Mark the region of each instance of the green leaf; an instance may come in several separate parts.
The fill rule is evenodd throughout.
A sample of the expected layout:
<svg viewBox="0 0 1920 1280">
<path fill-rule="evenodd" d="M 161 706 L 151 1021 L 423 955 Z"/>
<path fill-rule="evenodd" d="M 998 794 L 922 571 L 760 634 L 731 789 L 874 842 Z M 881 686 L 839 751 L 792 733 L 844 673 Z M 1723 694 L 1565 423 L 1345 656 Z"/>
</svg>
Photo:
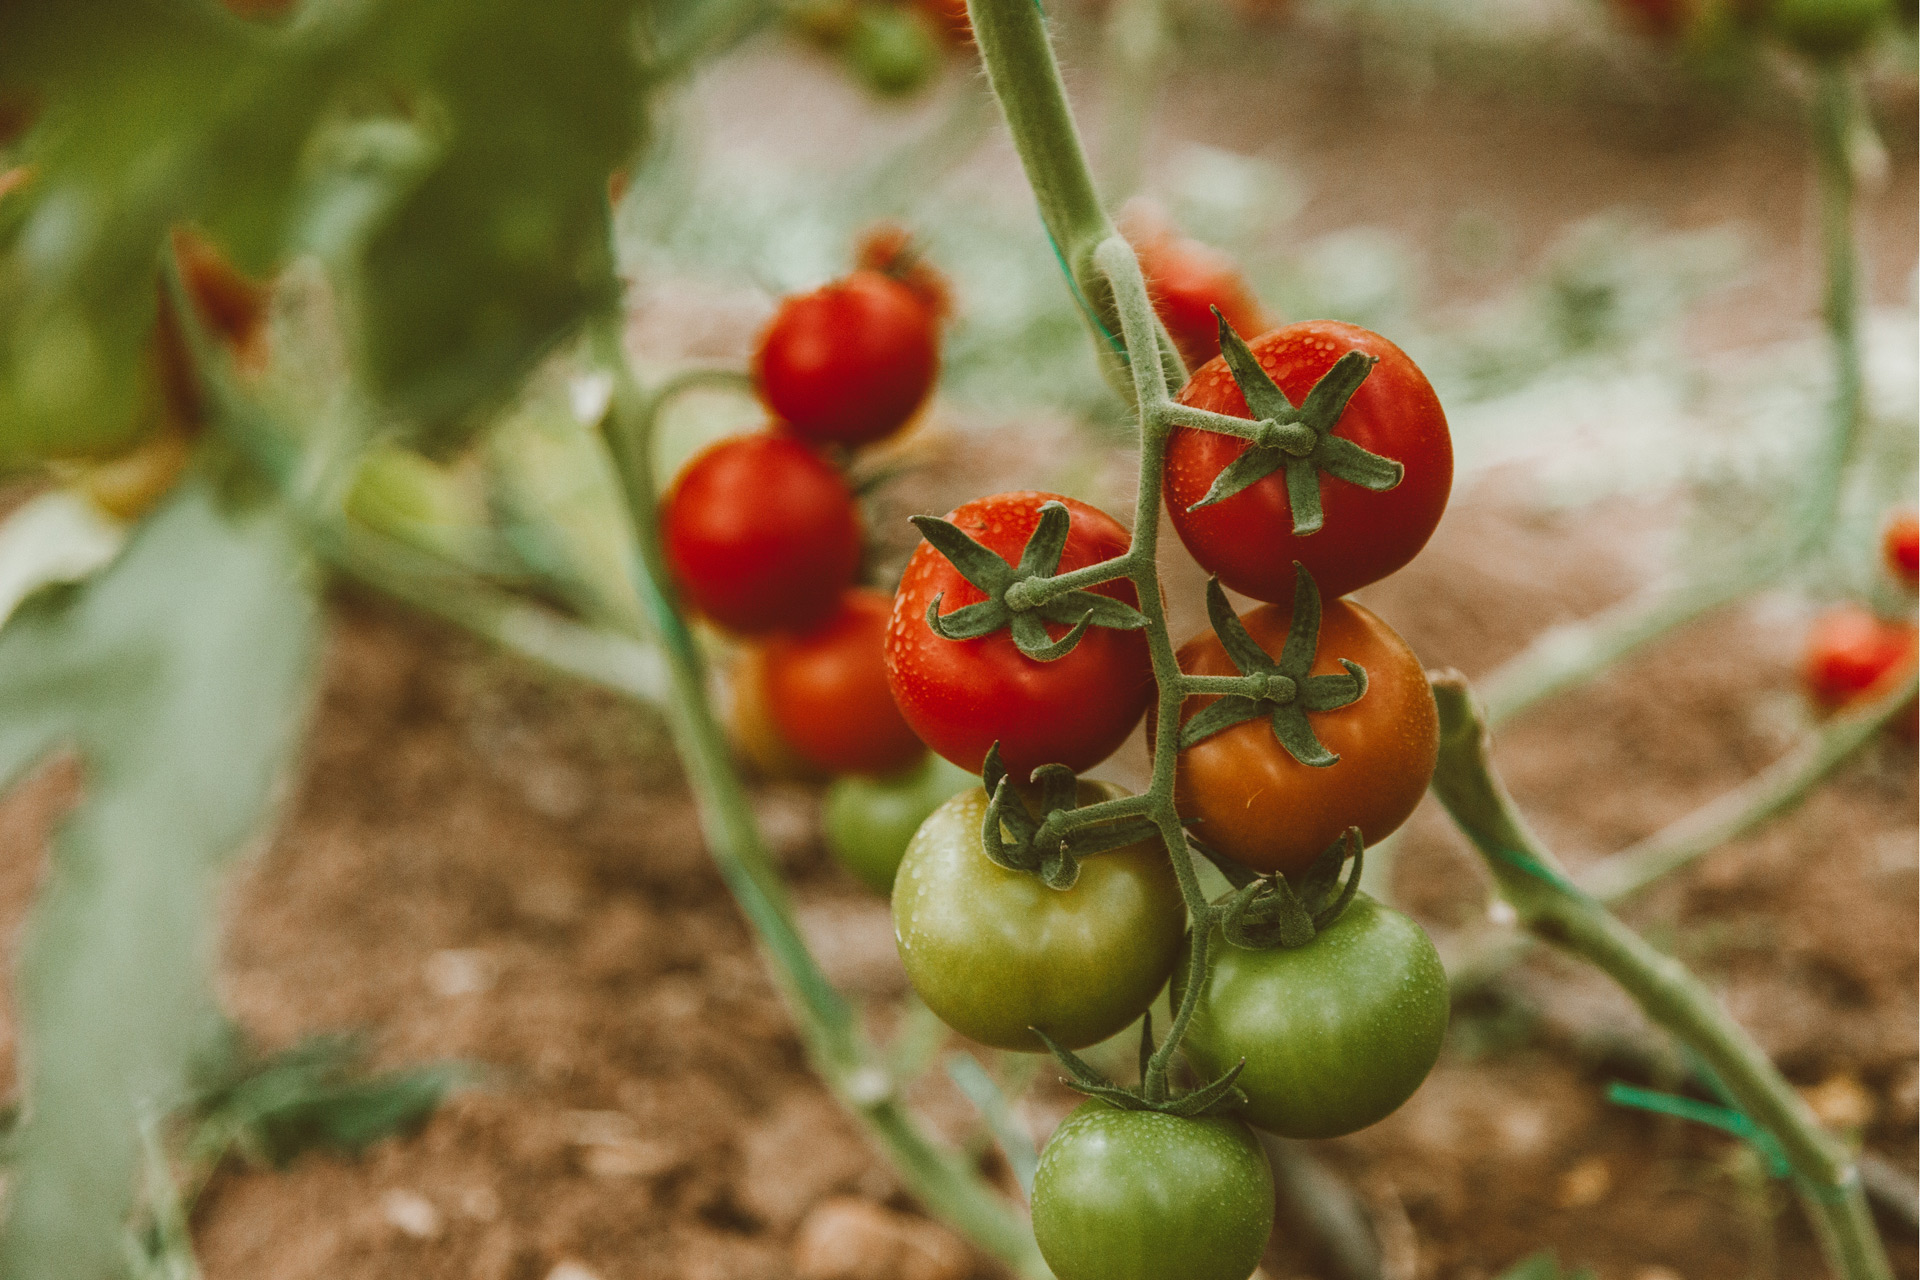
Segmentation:
<svg viewBox="0 0 1920 1280">
<path fill-rule="evenodd" d="M 1014 569 L 997 554 L 977 542 L 955 525 L 936 517 L 912 516 L 911 521 L 924 537 L 965 579 L 992 599 L 998 598 L 1014 578 Z"/>
<path fill-rule="evenodd" d="M 60 4 L 0 4 L 0 93 L 40 103 L 39 117 L 12 157 L 33 167 L 34 180 L 0 206 L 0 461 L 123 446 L 149 425 L 157 388 L 149 342 L 156 313 L 155 273 L 171 225 L 197 223 L 244 268 L 264 272 L 300 249 L 326 251 L 339 271 L 363 381 L 386 404 L 441 443 L 459 436 L 590 312 L 615 301 L 605 181 L 645 138 L 641 71 L 633 52 L 639 0 L 309 0 L 299 21 L 277 26 L 241 20 L 209 0 L 73 0 Z"/>
<path fill-rule="evenodd" d="M 85 798 L 55 836 L 50 877 L 30 917 L 18 979 L 29 1117 L 18 1134 L 10 1217 L 0 1238 L 0 1274 L 60 1280 L 99 1280 L 117 1265 L 140 1157 L 139 1119 L 177 1104 L 185 1093 L 188 1064 L 214 1027 L 211 989 L 216 880 L 223 863 L 257 831 L 295 745 L 310 684 L 317 618 L 313 588 L 291 532 L 272 511 L 225 517 L 203 486 L 181 491 L 140 529 L 114 566 L 81 588 L 30 602 L 0 633 L 0 725 L 37 721 L 76 746 L 85 768 Z"/>
</svg>

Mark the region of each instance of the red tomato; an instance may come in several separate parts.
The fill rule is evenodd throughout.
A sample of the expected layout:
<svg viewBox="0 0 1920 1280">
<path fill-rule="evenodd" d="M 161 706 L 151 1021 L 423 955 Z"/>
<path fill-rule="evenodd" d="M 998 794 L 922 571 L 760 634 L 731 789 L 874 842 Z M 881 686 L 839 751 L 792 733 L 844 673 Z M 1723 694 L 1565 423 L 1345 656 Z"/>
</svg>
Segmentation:
<svg viewBox="0 0 1920 1280">
<path fill-rule="evenodd" d="M 917 734 L 940 755 L 977 775 L 994 741 L 1011 776 L 1022 782 L 1041 764 L 1059 763 L 1079 772 L 1106 758 L 1127 738 L 1145 710 L 1155 690 L 1145 632 L 1091 627 L 1071 654 L 1047 663 L 1021 655 L 1006 629 L 973 640 L 951 641 L 934 634 L 925 622 L 928 606 L 939 596 L 942 616 L 986 597 L 929 544 L 922 542 L 909 562 L 893 610 L 886 646 L 887 670 L 895 700 Z M 1075 500 L 1039 492 L 1013 492 L 977 499 L 955 510 L 946 519 L 1010 563 L 1017 564 L 1044 502 L 1059 501 L 1069 510 L 1070 529 L 1058 570 L 1064 572 L 1119 556 L 1130 545 L 1127 531 L 1107 514 Z M 1130 582 L 1121 580 L 1092 589 L 1136 607 L 1139 600 Z M 1048 623 L 1049 634 L 1058 639 L 1068 628 Z"/>
<path fill-rule="evenodd" d="M 944 320 L 951 311 L 950 285 L 945 275 L 925 258 L 909 231 L 895 223 L 881 222 L 869 228 L 862 236 L 857 246 L 856 262 L 859 269 L 876 271 L 898 281 L 913 291 L 936 320 Z"/>
<path fill-rule="evenodd" d="M 1235 331 L 1245 337 L 1262 333 L 1272 325 L 1232 258 L 1219 250 L 1181 235 L 1155 212 L 1137 207 L 1127 213 L 1127 233 L 1134 246 L 1157 313 L 1189 368 L 1196 368 L 1219 354 L 1218 321 L 1212 311 L 1217 306 Z"/>
<path fill-rule="evenodd" d="M 901 772 L 925 757 L 925 747 L 903 718 L 889 690 L 884 655 L 891 599 L 880 592 L 855 588 L 843 594 L 839 612 L 808 633 L 777 636 L 765 645 L 764 687 L 773 723 L 781 738 L 805 761 L 829 772 L 883 775 Z"/>
<path fill-rule="evenodd" d="M 1645 34 L 1665 39 L 1677 37 L 1687 28 L 1693 16 L 1692 7 L 1686 0 L 1615 0 L 1614 8 L 1629 25 Z"/>
<path fill-rule="evenodd" d="M 817 290 L 785 299 L 762 338 L 754 358 L 754 374 L 763 403 L 796 435 L 815 444 L 861 445 L 883 438 L 904 425 L 924 403 L 933 387 L 938 367 L 937 326 L 935 318 L 910 287 L 881 273 L 865 269 Z"/>
<path fill-rule="evenodd" d="M 1888 523 L 1883 536 L 1883 555 L 1890 570 L 1910 591 L 1920 585 L 1920 517 L 1911 511 L 1896 513 Z"/>
<path fill-rule="evenodd" d="M 923 15 L 928 18 L 947 44 L 957 48 L 973 44 L 973 31 L 967 7 L 966 0 L 917 0 L 916 6 Z"/>
<path fill-rule="evenodd" d="M 1823 708 L 1834 709 L 1873 699 L 1903 676 L 1920 649 L 1920 633 L 1912 621 L 1895 622 L 1881 618 L 1861 606 L 1849 604 L 1836 607 L 1818 618 L 1808 636 L 1802 663 L 1802 678 L 1812 700 Z M 1912 716 L 1900 722 L 1906 736 L 1913 737 L 1920 723 Z"/>
<path fill-rule="evenodd" d="M 1342 657 L 1360 665 L 1369 677 L 1366 693 L 1349 707 L 1308 716 L 1317 739 L 1341 759 L 1325 768 L 1302 765 L 1279 743 L 1266 716 L 1244 721 L 1212 735 L 1180 753 L 1176 776 L 1176 805 L 1183 820 L 1199 820 L 1193 831 L 1204 842 L 1254 870 L 1301 873 L 1350 826 L 1357 826 L 1370 846 L 1404 823 L 1425 792 L 1438 758 L 1438 715 L 1422 663 L 1398 634 L 1365 608 L 1346 600 L 1325 601 L 1312 675 L 1340 674 Z M 1189 640 L 1177 653 L 1182 671 L 1203 675 L 1240 674 L 1217 638 L 1210 630 Z M 1271 655 L 1280 654 L 1291 620 L 1291 608 L 1269 605 L 1252 610 L 1241 618 L 1252 639 Z M 1189 698 L 1182 712 L 1182 724 L 1215 700 L 1213 696 Z"/>
<path fill-rule="evenodd" d="M 175 227 L 171 238 L 185 287 L 192 298 L 201 323 L 230 347 L 242 368 L 255 371 L 266 362 L 266 324 L 270 287 L 239 272 L 212 241 L 185 227 Z"/>
<path fill-rule="evenodd" d="M 1328 600 L 1387 576 L 1409 562 L 1428 541 L 1446 506 L 1452 479 L 1452 450 L 1444 412 L 1426 377 L 1396 345 L 1366 329 L 1336 321 L 1309 321 L 1286 326 L 1249 341 L 1251 351 L 1293 405 L 1300 406 L 1311 389 L 1342 355 L 1357 350 L 1379 358 L 1339 419 L 1335 434 L 1405 467 L 1404 477 L 1394 489 L 1377 493 L 1323 474 L 1319 477 L 1324 526 L 1308 536 L 1295 536 L 1283 468 L 1217 504 L 1190 511 L 1208 492 L 1216 476 L 1247 449 L 1247 440 L 1190 428 L 1178 428 L 1168 443 L 1165 498 L 1173 525 L 1196 560 L 1230 588 L 1263 601 L 1291 604 L 1295 560 L 1305 565 Z M 1178 397 L 1183 404 L 1237 417 L 1249 417 L 1244 398 L 1221 358 L 1199 368 Z"/>
<path fill-rule="evenodd" d="M 853 581 L 861 556 L 861 530 L 851 491 L 841 474 L 800 442 L 769 432 L 724 439 L 695 456 L 680 472 L 666 500 L 662 516 L 665 551 L 674 578 L 689 601 L 716 624 L 744 635 L 811 626 L 835 610 L 841 592 Z"/>
</svg>

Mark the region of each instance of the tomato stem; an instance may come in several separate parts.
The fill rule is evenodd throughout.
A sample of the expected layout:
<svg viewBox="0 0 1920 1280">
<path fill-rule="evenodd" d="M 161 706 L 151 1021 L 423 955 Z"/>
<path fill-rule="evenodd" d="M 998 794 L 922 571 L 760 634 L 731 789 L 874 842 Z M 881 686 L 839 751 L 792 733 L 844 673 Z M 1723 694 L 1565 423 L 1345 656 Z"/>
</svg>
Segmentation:
<svg viewBox="0 0 1920 1280">
<path fill-rule="evenodd" d="M 1486 725 L 1463 678 L 1451 672 L 1435 674 L 1433 685 L 1441 719 L 1441 748 L 1432 790 L 1483 855 L 1499 891 L 1529 931 L 1601 969 L 1641 1006 L 1646 1015 L 1694 1052 L 1723 1083 L 1739 1109 L 1776 1138 L 1793 1169 L 1797 1186 L 1832 1267 L 1845 1280 L 1889 1280 L 1891 1272 L 1865 1200 L 1858 1170 L 1848 1149 L 1821 1128 L 1807 1105 L 1755 1043 L 1681 963 L 1655 949 L 1565 877 L 1551 853 L 1531 834 L 1491 764 Z"/>
<path fill-rule="evenodd" d="M 1766 587 L 1826 546 L 1865 414 L 1865 396 L 1854 206 L 1856 185 L 1852 145 L 1860 108 L 1853 72 L 1846 61 L 1829 59 L 1816 65 L 1816 91 L 1810 106 L 1810 126 L 1819 178 L 1825 287 L 1823 313 L 1833 381 L 1824 434 L 1794 491 L 1804 496 L 1782 530 L 1764 539 L 1736 563 L 1696 566 L 1675 584 L 1611 608 L 1584 623 L 1550 630 L 1482 681 L 1490 722 L 1498 725 L 1537 701 L 1589 680 L 1632 651 L 1704 615 Z"/>
</svg>

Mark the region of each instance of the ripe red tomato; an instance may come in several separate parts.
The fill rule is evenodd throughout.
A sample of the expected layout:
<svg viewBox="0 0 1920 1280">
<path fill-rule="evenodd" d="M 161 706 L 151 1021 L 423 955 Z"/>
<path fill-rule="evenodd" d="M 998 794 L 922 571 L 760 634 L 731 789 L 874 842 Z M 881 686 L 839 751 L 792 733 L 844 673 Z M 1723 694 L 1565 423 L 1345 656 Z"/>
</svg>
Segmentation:
<svg viewBox="0 0 1920 1280">
<path fill-rule="evenodd" d="M 1883 535 L 1883 555 L 1888 568 L 1910 591 L 1920 585 L 1920 517 L 1911 511 L 1896 513 L 1888 522 Z"/>
<path fill-rule="evenodd" d="M 689 460 L 673 484 L 662 513 L 665 552 L 674 578 L 689 601 L 716 624 L 744 635 L 808 627 L 835 611 L 841 593 L 853 580 L 861 557 L 861 531 L 851 491 L 840 473 L 797 440 L 769 432 L 723 439 Z"/>
<path fill-rule="evenodd" d="M 1272 324 L 1232 258 L 1222 251 L 1182 235 L 1155 213 L 1137 208 L 1128 211 L 1127 233 L 1135 249 L 1157 313 L 1189 368 L 1196 368 L 1220 354 L 1218 322 L 1212 310 L 1217 306 L 1235 331 L 1245 337 L 1265 332 Z"/>
<path fill-rule="evenodd" d="M 923 540 L 909 562 L 893 608 L 886 649 L 888 675 L 895 698 L 910 725 L 935 752 L 978 775 L 989 747 L 997 740 L 1008 772 L 1022 782 L 1041 764 L 1059 763 L 1079 772 L 1106 758 L 1127 738 L 1145 710 L 1154 690 L 1148 645 L 1143 632 L 1090 627 L 1072 653 L 1047 663 L 1020 654 L 1007 629 L 972 640 L 947 640 L 935 634 L 926 623 L 927 608 L 939 596 L 942 617 L 986 597 L 934 548 Z M 1030 491 L 994 495 L 964 504 L 946 519 L 1011 564 L 1017 563 L 1047 501 L 1063 502 L 1069 513 L 1069 532 L 1058 570 L 1064 572 L 1118 556 L 1130 545 L 1127 531 L 1106 513 L 1070 498 Z M 1135 607 L 1139 602 L 1131 583 L 1121 579 L 1092 589 Z M 1057 639 L 1069 628 L 1048 622 L 1048 634 Z"/>
<path fill-rule="evenodd" d="M 813 630 L 801 634 L 775 636 L 765 647 L 764 685 L 772 720 L 781 738 L 804 760 L 829 772 L 881 775 L 903 771 L 924 757 L 926 748 L 903 719 L 890 694 L 883 653 L 892 601 L 884 593 L 853 588 L 842 595 L 839 611 Z"/>
<path fill-rule="evenodd" d="M 944 320 L 951 311 L 951 288 L 946 276 L 926 259 L 910 232 L 898 224 L 884 221 L 871 226 L 862 236 L 856 248 L 856 262 L 859 269 L 876 271 L 900 282 L 913 292 L 936 320 Z"/>
<path fill-rule="evenodd" d="M 927 17 L 949 46 L 958 48 L 973 44 L 973 30 L 965 0 L 917 0 L 916 7 Z"/>
<path fill-rule="evenodd" d="M 1836 607 L 1818 618 L 1808 636 L 1802 663 L 1802 678 L 1812 700 L 1825 709 L 1841 708 L 1876 697 L 1902 676 L 1920 650 L 1920 632 L 1912 621 L 1895 622 L 1881 618 L 1861 606 L 1849 604 Z M 1911 715 L 1897 722 L 1910 739 L 1920 727 L 1920 722 Z"/>
<path fill-rule="evenodd" d="M 1444 412 L 1426 377 L 1395 344 L 1367 330 L 1337 321 L 1309 321 L 1286 326 L 1249 341 L 1250 350 L 1293 405 L 1300 406 L 1317 381 L 1346 353 L 1356 350 L 1379 358 L 1338 421 L 1336 434 L 1371 452 L 1404 465 L 1404 476 L 1395 488 L 1378 493 L 1323 474 L 1319 478 L 1325 526 L 1308 536 L 1295 536 L 1283 467 L 1224 501 L 1195 510 L 1221 471 L 1247 450 L 1248 440 L 1207 431 L 1179 427 L 1168 443 L 1165 498 L 1174 527 L 1193 556 L 1229 588 L 1265 601 L 1287 604 L 1293 598 L 1293 561 L 1304 564 L 1328 599 L 1381 579 L 1407 564 L 1427 542 L 1445 509 L 1452 480 L 1452 450 Z M 1198 369 L 1178 397 L 1181 403 L 1232 416 L 1250 417 L 1244 397 L 1220 358 Z"/>
<path fill-rule="evenodd" d="M 937 320 L 910 287 L 875 271 L 863 270 L 814 291 L 786 298 L 762 337 L 754 358 L 754 374 L 763 403 L 796 435 L 811 442 L 855 446 L 881 439 L 904 425 L 925 402 L 933 386 L 938 369 Z"/>
<path fill-rule="evenodd" d="M 1193 833 L 1211 847 L 1256 870 L 1301 873 L 1350 826 L 1357 826 L 1370 846 L 1403 824 L 1424 794 L 1437 760 L 1438 719 L 1431 689 L 1419 659 L 1400 636 L 1364 607 L 1342 599 L 1325 601 L 1312 675 L 1339 675 L 1343 657 L 1365 668 L 1368 682 L 1365 694 L 1350 706 L 1309 716 L 1316 737 L 1340 760 L 1319 769 L 1299 763 L 1277 740 L 1268 717 L 1258 717 L 1229 727 L 1182 751 L 1176 769 L 1176 805 L 1183 819 L 1199 821 Z M 1239 675 L 1218 638 L 1210 630 L 1189 640 L 1177 653 L 1182 671 L 1203 675 Z M 1291 608 L 1269 605 L 1253 609 L 1241 619 L 1252 639 L 1271 655 L 1280 654 L 1291 622 Z M 1182 724 L 1215 700 L 1213 695 L 1187 699 Z"/>
</svg>

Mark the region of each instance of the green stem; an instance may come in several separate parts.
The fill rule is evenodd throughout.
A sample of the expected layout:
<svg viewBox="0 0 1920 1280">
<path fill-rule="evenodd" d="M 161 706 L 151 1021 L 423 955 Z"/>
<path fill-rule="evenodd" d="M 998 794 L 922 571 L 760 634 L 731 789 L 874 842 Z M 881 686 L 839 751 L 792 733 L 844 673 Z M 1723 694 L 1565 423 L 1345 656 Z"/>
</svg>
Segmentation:
<svg viewBox="0 0 1920 1280">
<path fill-rule="evenodd" d="M 1891 1273 L 1864 1198 L 1857 1169 L 1848 1150 L 1819 1126 L 1809 1109 L 1755 1043 L 1678 961 L 1657 951 L 1564 877 L 1552 856 L 1529 831 L 1489 762 L 1485 724 L 1476 712 L 1464 679 L 1447 673 L 1433 681 L 1442 724 L 1441 753 L 1432 788 L 1452 817 L 1481 851 L 1499 890 L 1529 931 L 1597 966 L 1633 997 L 1648 1017 L 1685 1043 L 1717 1075 L 1741 1110 L 1775 1137 L 1787 1157 L 1831 1265 L 1844 1280 L 1890 1280 Z"/>
<path fill-rule="evenodd" d="M 1114 229 L 1099 200 L 1046 30 L 1046 19 L 1036 0 L 969 0 L 969 15 L 989 81 L 1007 123 L 1048 235 L 1069 274 L 1071 286 L 1086 307 L 1104 374 L 1119 386 L 1127 385 L 1123 355 L 1114 349 L 1116 313 L 1111 291 L 1091 260 L 1095 248 L 1114 235 Z M 1169 341 L 1158 348 L 1168 377 L 1184 381 L 1184 367 Z M 1153 347 L 1129 343 L 1128 350 L 1149 350 Z"/>
<path fill-rule="evenodd" d="M 1139 189 L 1143 175 L 1146 138 L 1155 102 L 1169 58 L 1169 31 L 1163 0 L 1116 0 L 1110 11 L 1106 31 L 1106 71 L 1104 82 L 1107 104 L 1101 150 L 1106 192 L 1114 201 L 1123 200 Z"/>
<path fill-rule="evenodd" d="M 1603 902 L 1618 902 L 1797 805 L 1816 784 L 1876 736 L 1883 727 L 1912 704 L 1920 685 L 1920 676 L 1910 673 L 1902 683 L 1865 706 L 1835 716 L 1818 734 L 1738 788 L 1729 791 L 1636 844 L 1588 866 L 1579 877 L 1583 887 Z"/>
<path fill-rule="evenodd" d="M 660 636 L 673 696 L 667 705 L 673 736 L 698 807 L 707 844 L 727 884 L 752 927 L 823 1078 L 885 1150 L 911 1190 L 924 1204 L 1023 1275 L 1039 1279 L 1049 1275 L 1022 1220 L 976 1173 L 929 1141 L 902 1107 L 879 1054 L 865 1041 L 847 1004 L 827 980 L 799 933 L 784 891 L 753 818 L 749 798 L 733 767 L 725 738 L 707 700 L 703 659 L 672 596 L 659 537 L 649 434 L 661 397 L 643 400 L 628 373 L 616 339 L 603 335 L 601 346 L 617 382 L 609 435 L 635 531 L 638 567 L 635 586 Z"/>
<path fill-rule="evenodd" d="M 1812 132 L 1819 174 L 1825 292 L 1823 317 L 1834 373 L 1825 431 L 1799 490 L 1806 496 L 1790 520 L 1785 541 L 1764 546 L 1741 566 L 1685 583 L 1650 600 L 1632 599 L 1578 626 L 1551 630 L 1482 681 L 1490 722 L 1498 724 L 1543 698 L 1586 681 L 1643 644 L 1767 585 L 1823 545 L 1841 500 L 1846 471 L 1860 436 L 1865 407 L 1854 201 L 1855 182 L 1850 148 L 1856 104 L 1850 69 L 1840 60 L 1820 64 L 1812 113 Z"/>
</svg>

